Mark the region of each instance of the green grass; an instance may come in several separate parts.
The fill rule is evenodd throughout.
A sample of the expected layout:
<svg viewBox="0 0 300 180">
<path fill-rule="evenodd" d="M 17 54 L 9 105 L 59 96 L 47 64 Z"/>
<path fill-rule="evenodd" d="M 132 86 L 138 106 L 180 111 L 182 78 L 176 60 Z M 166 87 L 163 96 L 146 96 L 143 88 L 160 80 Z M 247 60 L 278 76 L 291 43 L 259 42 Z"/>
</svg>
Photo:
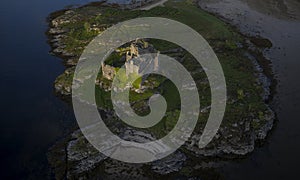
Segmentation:
<svg viewBox="0 0 300 180">
<path fill-rule="evenodd" d="M 254 75 L 254 68 L 250 60 L 243 56 L 245 50 L 237 47 L 237 43 L 243 43 L 243 37 L 222 21 L 198 8 L 194 4 L 183 1 L 168 1 L 164 7 L 156 7 L 148 11 L 141 11 L 137 10 L 131 11 L 105 7 L 89 7 L 88 12 L 86 12 L 81 9 L 75 10 L 79 13 L 90 13 L 86 18 L 74 23 L 64 24 L 63 26 L 69 30 L 65 39 L 66 50 L 70 51 L 78 56 L 81 54 L 82 50 L 99 32 L 88 30 L 92 24 L 107 26 L 107 27 L 118 22 L 137 17 L 164 17 L 179 21 L 189 26 L 201 34 L 209 43 L 216 52 L 222 66 L 226 79 L 229 100 L 236 100 L 237 102 L 231 104 L 227 104 L 223 125 L 230 123 L 238 122 L 244 118 L 246 118 L 251 114 L 258 117 L 262 117 L 267 108 L 261 96 L 262 88 L 256 84 L 256 79 Z M 162 127 L 167 131 L 175 124 L 180 106 L 180 99 L 175 86 L 169 81 L 165 81 L 156 77 L 151 81 L 155 83 L 155 90 L 147 91 L 141 94 L 130 92 L 130 101 L 135 103 L 136 108 L 143 105 L 142 101 L 146 101 L 157 91 L 161 92 L 168 102 L 168 111 L 167 115 L 162 122 L 149 129 L 161 137 L 165 132 L 158 130 Z M 197 85 L 200 96 L 201 107 L 207 107 L 210 103 L 210 90 L 208 84 L 202 83 L 197 83 Z M 106 108 L 112 108 L 110 100 L 110 93 L 104 91 L 97 87 L 96 92 L 97 100 L 97 104 Z M 152 39 L 149 41 L 157 49 L 161 51 L 171 49 L 178 46 L 165 41 Z M 186 53 L 186 57 L 183 65 L 190 71 L 195 71 L 200 66 L 190 54 Z M 110 64 L 114 64 L 126 50 L 126 47 L 119 48 L 119 53 L 114 53 L 106 60 Z M 73 76 L 64 74 L 59 77 L 55 80 L 69 85 Z M 198 82 L 203 81 L 206 77 L 205 72 L 196 72 L 192 77 Z M 200 123 L 205 123 L 208 113 L 202 113 L 199 117 Z M 261 125 L 254 122 L 253 127 Z M 100 13 L 102 15 L 89 15 Z M 141 114 L 145 114 L 145 112 L 137 112 Z"/>
</svg>

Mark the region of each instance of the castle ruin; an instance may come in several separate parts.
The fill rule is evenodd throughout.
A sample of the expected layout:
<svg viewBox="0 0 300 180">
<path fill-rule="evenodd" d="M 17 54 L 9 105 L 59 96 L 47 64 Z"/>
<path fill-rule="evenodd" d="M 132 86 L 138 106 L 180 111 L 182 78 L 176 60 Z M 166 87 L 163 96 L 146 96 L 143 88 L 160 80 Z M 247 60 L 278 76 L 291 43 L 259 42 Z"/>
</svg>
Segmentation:
<svg viewBox="0 0 300 180">
<path fill-rule="evenodd" d="M 141 76 L 146 68 L 148 69 L 146 70 L 152 70 L 154 71 L 158 69 L 159 63 L 158 61 L 159 51 L 156 51 L 153 46 L 148 44 L 147 42 L 140 40 L 136 40 L 135 42 L 131 43 L 130 47 L 128 51 L 126 51 L 125 60 L 125 64 L 126 76 L 128 76 L 133 73 Z M 116 67 L 103 63 L 102 64 L 102 76 L 109 80 L 113 80 L 113 79 L 116 74 Z M 155 57 L 153 57 L 153 53 L 156 53 Z M 141 56 L 141 55 L 146 55 L 142 57 Z"/>
</svg>

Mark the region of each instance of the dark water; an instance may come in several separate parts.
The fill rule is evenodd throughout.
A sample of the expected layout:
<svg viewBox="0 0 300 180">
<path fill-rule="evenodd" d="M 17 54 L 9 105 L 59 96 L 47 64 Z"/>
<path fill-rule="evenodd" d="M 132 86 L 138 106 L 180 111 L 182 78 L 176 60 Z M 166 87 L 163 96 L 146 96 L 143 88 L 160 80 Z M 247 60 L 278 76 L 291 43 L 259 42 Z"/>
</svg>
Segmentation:
<svg viewBox="0 0 300 180">
<path fill-rule="evenodd" d="M 47 27 L 46 17 L 52 12 L 61 9 L 67 5 L 88 3 L 88 0 L 29 0 L 25 1 L 15 0 L 5 0 L 0 2 L 0 37 L 1 41 L 0 46 L 1 58 L 0 62 L 1 100 L 1 121 L 0 132 L 1 146 L 0 144 L 1 160 L 0 179 L 11 179 L 40 178 L 48 175 L 46 154 L 48 147 L 65 134 L 70 126 L 74 125 L 75 121 L 71 108 L 53 94 L 53 81 L 64 69 L 60 59 L 48 54 L 50 47 L 46 42 L 47 38 L 45 34 Z M 215 10 L 236 20 L 235 24 L 240 25 L 243 31 L 257 33 L 272 40 L 274 47 L 266 54 L 273 62 L 276 75 L 279 81 L 278 92 L 276 96 L 275 106 L 279 121 L 266 143 L 247 158 L 238 162 L 230 162 L 223 167 L 221 171 L 227 179 L 264 179 L 268 178 L 277 179 L 292 177 L 297 174 L 300 160 L 300 118 L 298 117 L 300 96 L 300 72 L 300 58 L 299 54 L 300 42 L 299 7 L 296 0 L 282 1 L 254 1 L 239 0 L 225 1 L 229 9 L 226 10 L 225 5 L 215 0 L 216 4 L 210 6 Z M 248 26 L 243 26 L 241 22 L 248 22 Z M 234 15 L 237 12 L 245 15 Z M 236 11 L 229 8 L 236 7 Z M 236 18 L 239 16 L 245 19 Z"/>
<path fill-rule="evenodd" d="M 55 79 L 64 69 L 61 60 L 48 54 L 50 49 L 47 43 L 47 38 L 45 34 L 47 27 L 46 17 L 52 12 L 70 4 L 86 2 L 87 1 L 49 0 L 29 0 L 25 1 L 15 0 L 5 0 L 0 2 L 0 47 L 0 65 L 1 69 L 0 74 L 0 78 L 1 86 L 0 90 L 1 98 L 1 119 L 0 134 L 1 143 L 0 147 L 1 157 L 0 179 L 4 179 L 27 178 L 46 175 L 46 151 L 53 142 L 63 135 L 66 128 L 75 122 L 71 108 L 53 94 L 53 83 Z"/>
<path fill-rule="evenodd" d="M 278 117 L 278 121 L 273 131 L 270 135 L 266 143 L 247 158 L 239 162 L 227 164 L 223 169 L 226 179 L 281 179 L 298 178 L 300 163 L 300 94 L 300 0 L 201 0 L 200 5 L 207 10 L 214 12 L 226 18 L 233 24 L 240 28 L 243 33 L 262 36 L 271 40 L 274 46 L 264 54 L 272 61 L 275 76 L 278 81 L 277 93 L 274 100 L 274 108 Z"/>
</svg>

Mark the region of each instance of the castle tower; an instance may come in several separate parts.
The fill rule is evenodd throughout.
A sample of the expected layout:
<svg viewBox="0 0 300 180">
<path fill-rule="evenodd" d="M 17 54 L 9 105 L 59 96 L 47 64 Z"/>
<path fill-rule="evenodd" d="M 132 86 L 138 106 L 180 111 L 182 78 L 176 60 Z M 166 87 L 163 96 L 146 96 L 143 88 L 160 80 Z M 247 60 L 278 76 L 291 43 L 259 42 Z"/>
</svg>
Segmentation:
<svg viewBox="0 0 300 180">
<path fill-rule="evenodd" d="M 158 51 L 156 57 L 154 59 L 154 69 L 152 70 L 157 71 L 158 70 L 159 62 L 158 61 L 158 57 L 160 53 L 160 51 Z"/>
</svg>

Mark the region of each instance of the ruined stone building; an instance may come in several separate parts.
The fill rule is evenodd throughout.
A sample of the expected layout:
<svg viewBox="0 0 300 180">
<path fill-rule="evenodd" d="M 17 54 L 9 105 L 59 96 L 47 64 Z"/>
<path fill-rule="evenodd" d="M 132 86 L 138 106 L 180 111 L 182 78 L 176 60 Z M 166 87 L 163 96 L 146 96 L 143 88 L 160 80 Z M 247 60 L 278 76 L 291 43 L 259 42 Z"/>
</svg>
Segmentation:
<svg viewBox="0 0 300 180">
<path fill-rule="evenodd" d="M 109 80 L 113 80 L 114 77 L 116 73 L 115 67 L 108 65 L 107 65 L 104 63 L 101 64 L 102 73 L 103 77 Z"/>
<path fill-rule="evenodd" d="M 126 52 L 125 65 L 126 74 L 127 76 L 132 73 L 134 73 L 140 75 L 143 73 L 146 68 L 149 70 L 157 70 L 159 63 L 158 61 L 159 51 L 158 52 L 154 49 L 152 45 L 150 45 L 146 42 L 141 40 L 136 40 L 135 42 L 131 43 L 129 50 Z M 103 63 L 102 66 L 102 76 L 109 80 L 113 80 L 114 77 L 116 73 L 116 68 L 113 66 Z M 154 57 L 153 53 L 157 53 Z M 143 57 L 140 55 L 144 55 Z"/>
</svg>

